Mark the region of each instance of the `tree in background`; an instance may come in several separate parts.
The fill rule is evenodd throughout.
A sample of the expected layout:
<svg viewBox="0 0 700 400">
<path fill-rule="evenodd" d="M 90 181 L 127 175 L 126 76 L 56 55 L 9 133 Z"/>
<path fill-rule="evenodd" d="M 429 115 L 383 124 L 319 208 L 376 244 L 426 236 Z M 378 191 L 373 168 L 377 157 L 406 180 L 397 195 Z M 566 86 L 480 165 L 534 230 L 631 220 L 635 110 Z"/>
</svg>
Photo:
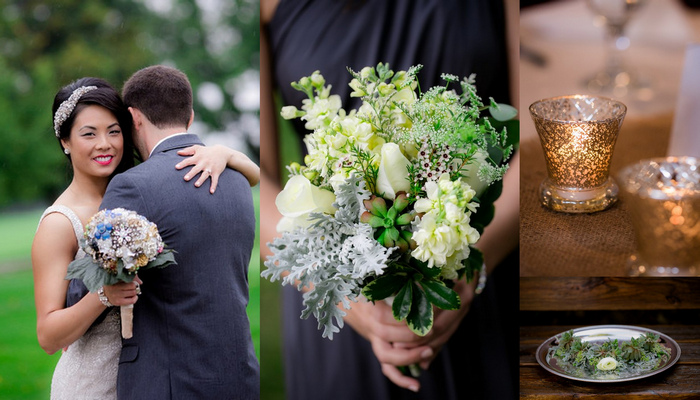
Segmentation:
<svg viewBox="0 0 700 400">
<path fill-rule="evenodd" d="M 10 0 L 0 2 L 0 167 L 0 207 L 12 204 L 52 200 L 64 189 L 70 177 L 70 171 L 53 135 L 51 108 L 53 97 L 60 87 L 82 76 L 98 76 L 106 79 L 118 88 L 135 71 L 148 65 L 159 63 L 175 66 L 188 75 L 194 89 L 196 122 L 193 131 L 215 140 L 257 156 L 259 143 L 258 132 L 258 62 L 259 52 L 258 3 L 252 0 L 115 0 L 107 2 L 87 2 L 76 0 Z"/>
</svg>

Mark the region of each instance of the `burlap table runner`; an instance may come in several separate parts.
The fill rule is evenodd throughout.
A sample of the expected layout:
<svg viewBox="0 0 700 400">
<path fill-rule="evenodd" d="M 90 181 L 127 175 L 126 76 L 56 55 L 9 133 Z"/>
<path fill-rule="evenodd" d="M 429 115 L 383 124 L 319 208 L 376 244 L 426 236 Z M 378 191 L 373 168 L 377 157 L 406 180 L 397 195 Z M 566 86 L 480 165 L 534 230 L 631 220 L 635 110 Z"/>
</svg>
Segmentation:
<svg viewBox="0 0 700 400">
<path fill-rule="evenodd" d="M 538 194 L 539 185 L 546 177 L 546 168 L 539 140 L 531 140 L 521 143 L 520 210 L 520 276 L 627 276 L 626 260 L 635 249 L 635 239 L 624 199 L 620 200 L 611 208 L 605 211 L 591 214 L 568 214 L 551 211 L 540 204 Z M 624 166 L 645 158 L 665 156 L 672 122 L 672 114 L 624 121 L 612 158 L 611 173 L 613 177 Z"/>
</svg>

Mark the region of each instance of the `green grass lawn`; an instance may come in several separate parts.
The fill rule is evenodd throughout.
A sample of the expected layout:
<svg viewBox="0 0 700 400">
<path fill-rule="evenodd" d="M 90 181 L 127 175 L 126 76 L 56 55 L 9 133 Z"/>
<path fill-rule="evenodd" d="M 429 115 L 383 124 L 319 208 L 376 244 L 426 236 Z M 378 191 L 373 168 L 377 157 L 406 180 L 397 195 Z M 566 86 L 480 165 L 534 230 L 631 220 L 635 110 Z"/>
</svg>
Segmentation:
<svg viewBox="0 0 700 400">
<path fill-rule="evenodd" d="M 0 359 L 0 399 L 48 399 L 52 372 L 60 355 L 49 356 L 39 347 L 36 336 L 36 316 L 34 306 L 33 281 L 29 256 L 33 237 L 42 209 L 13 213 L 0 213 L 0 292 Z M 256 238 L 249 267 L 250 300 L 248 311 L 256 353 L 260 358 L 260 277 L 259 234 Z M 257 218 L 259 222 L 259 186 L 253 190 Z"/>
<path fill-rule="evenodd" d="M 31 244 L 38 224 L 39 219 L 43 210 L 33 210 L 13 213 L 0 213 L 0 262 L 28 259 L 31 248 Z"/>
<path fill-rule="evenodd" d="M 52 373 L 55 365 L 59 358 L 58 354 L 51 356 L 47 355 L 37 343 L 32 274 L 31 270 L 25 270 L 0 274 L 0 326 L 4 327 L 0 332 L 0 399 L 48 399 Z"/>
</svg>

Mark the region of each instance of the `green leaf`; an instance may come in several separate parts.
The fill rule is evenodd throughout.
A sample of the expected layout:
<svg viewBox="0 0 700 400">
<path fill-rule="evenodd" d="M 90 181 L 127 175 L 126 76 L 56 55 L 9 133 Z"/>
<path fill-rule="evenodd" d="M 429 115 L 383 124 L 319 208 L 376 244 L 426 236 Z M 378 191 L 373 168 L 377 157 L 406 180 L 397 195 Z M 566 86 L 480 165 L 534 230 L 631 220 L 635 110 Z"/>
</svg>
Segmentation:
<svg viewBox="0 0 700 400">
<path fill-rule="evenodd" d="M 103 269 L 89 257 L 85 257 L 69 263 L 66 279 L 80 279 L 85 285 L 90 292 L 96 292 L 101 286 L 114 284 L 118 282 L 119 280 L 116 276 Z"/>
<path fill-rule="evenodd" d="M 397 226 L 407 225 L 411 223 L 415 217 L 415 215 L 411 213 L 404 213 L 406 214 L 402 214 L 396 219 L 395 224 Z"/>
<path fill-rule="evenodd" d="M 462 262 L 465 268 L 459 271 L 459 278 L 466 275 L 466 281 L 469 282 L 472 280 L 476 271 L 480 271 L 483 266 L 484 258 L 483 254 L 478 248 L 471 247 L 469 257 Z"/>
<path fill-rule="evenodd" d="M 386 218 L 392 221 L 392 222 L 395 221 L 398 214 L 398 212 L 396 208 L 392 206 L 387 212 Z"/>
<path fill-rule="evenodd" d="M 394 318 L 399 321 L 406 319 L 409 314 L 411 310 L 412 304 L 412 291 L 413 283 L 409 279 L 405 284 L 399 291 L 396 296 L 393 302 L 392 306 L 392 310 Z"/>
<path fill-rule="evenodd" d="M 392 226 L 386 230 L 387 232 L 388 237 L 393 241 L 394 241 L 398 240 L 400 236 L 399 232 L 396 228 Z"/>
<path fill-rule="evenodd" d="M 416 259 L 411 259 L 411 266 L 420 273 L 424 276 L 428 278 L 435 278 L 440 275 L 442 269 L 438 268 L 430 268 L 427 263 Z"/>
<path fill-rule="evenodd" d="M 373 228 L 383 227 L 384 225 L 384 219 L 377 216 L 375 216 L 368 212 L 365 212 L 361 221 L 368 224 Z"/>
<path fill-rule="evenodd" d="M 479 198 L 479 202 L 483 204 L 493 203 L 500 197 L 503 188 L 503 184 L 502 180 L 499 180 L 490 185 Z"/>
<path fill-rule="evenodd" d="M 85 285 L 90 292 L 96 292 L 101 286 L 114 284 L 121 281 L 126 282 L 131 282 L 135 279 L 135 274 L 128 273 L 124 267 L 122 261 L 118 259 L 117 266 L 117 274 L 113 275 L 103 268 L 90 257 L 85 257 L 69 263 L 66 279 L 80 279 Z M 167 266 L 177 264 L 174 257 L 175 251 L 168 249 L 162 252 L 155 260 L 140 269 L 159 268 L 163 268 Z"/>
<path fill-rule="evenodd" d="M 368 300 L 373 301 L 382 300 L 395 294 L 406 284 L 408 277 L 399 275 L 385 275 L 379 277 L 367 285 L 362 289 L 362 293 Z"/>
<path fill-rule="evenodd" d="M 177 265 L 175 258 L 175 251 L 171 249 L 165 249 L 161 254 L 156 257 L 156 259 L 150 262 L 145 266 L 140 268 L 143 269 L 158 268 L 162 268 L 166 267 L 170 265 Z"/>
<path fill-rule="evenodd" d="M 491 203 L 487 203 L 485 204 L 481 204 L 476 213 L 472 214 L 470 221 L 470 223 L 480 234 L 483 233 L 483 228 L 489 224 L 493 220 L 495 213 L 495 206 Z"/>
<path fill-rule="evenodd" d="M 500 132 L 505 127 L 508 133 L 506 143 L 506 145 L 512 145 L 516 150 L 519 146 L 519 126 L 520 128 L 519 120 L 512 119 L 507 121 L 498 121 L 494 119 L 489 121 L 496 130 Z"/>
<path fill-rule="evenodd" d="M 459 309 L 461 303 L 458 294 L 453 290 L 447 287 L 443 282 L 435 280 L 422 280 L 420 283 L 429 302 L 442 309 L 449 310 L 454 310 Z"/>
<path fill-rule="evenodd" d="M 518 113 L 517 109 L 507 104 L 498 103 L 497 107 L 489 106 L 489 112 L 493 118 L 499 121 L 507 121 L 512 119 L 516 117 Z"/>
<path fill-rule="evenodd" d="M 387 265 L 384 271 L 384 275 L 393 274 L 402 274 L 406 275 L 410 274 L 414 272 L 414 268 L 411 267 L 403 263 L 399 262 L 392 262 Z"/>
<path fill-rule="evenodd" d="M 431 330 L 433 323 L 433 309 L 424 291 L 419 286 L 414 283 L 410 283 L 413 292 L 411 308 L 406 319 L 409 328 L 415 333 L 420 336 L 424 336 Z"/>
</svg>

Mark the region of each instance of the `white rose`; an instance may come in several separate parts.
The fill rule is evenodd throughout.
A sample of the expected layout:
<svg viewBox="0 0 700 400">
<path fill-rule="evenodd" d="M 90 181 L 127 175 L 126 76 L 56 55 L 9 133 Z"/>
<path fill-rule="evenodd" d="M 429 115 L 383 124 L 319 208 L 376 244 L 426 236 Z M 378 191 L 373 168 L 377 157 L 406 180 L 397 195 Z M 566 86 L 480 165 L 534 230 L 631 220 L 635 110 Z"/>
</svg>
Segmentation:
<svg viewBox="0 0 700 400">
<path fill-rule="evenodd" d="M 377 188 L 378 192 L 383 194 L 383 197 L 394 200 L 397 192 L 410 190 L 410 183 L 408 179 L 408 172 L 407 168 L 410 164 L 409 160 L 403 155 L 398 145 L 394 143 L 386 143 L 381 148 L 380 154 L 381 158 L 377 180 Z"/>
<path fill-rule="evenodd" d="M 335 196 L 332 192 L 316 187 L 305 177 L 301 175 L 296 175 L 289 179 L 283 190 L 277 196 L 275 203 L 283 218 L 277 225 L 278 232 L 290 230 L 300 226 L 309 226 L 308 214 L 312 212 L 324 212 L 328 214 L 335 214 L 335 209 L 332 205 L 335 200 Z"/>
<path fill-rule="evenodd" d="M 482 195 L 488 186 L 489 185 L 478 176 L 478 171 L 480 166 L 488 162 L 486 153 L 482 151 L 477 151 L 474 155 L 470 163 L 464 166 L 461 171 L 463 175 L 462 180 L 468 184 L 475 192 L 477 197 Z"/>
<path fill-rule="evenodd" d="M 617 365 L 617 361 L 612 357 L 605 357 L 598 362 L 597 367 L 598 369 L 603 370 L 611 370 L 615 369 Z"/>
</svg>

